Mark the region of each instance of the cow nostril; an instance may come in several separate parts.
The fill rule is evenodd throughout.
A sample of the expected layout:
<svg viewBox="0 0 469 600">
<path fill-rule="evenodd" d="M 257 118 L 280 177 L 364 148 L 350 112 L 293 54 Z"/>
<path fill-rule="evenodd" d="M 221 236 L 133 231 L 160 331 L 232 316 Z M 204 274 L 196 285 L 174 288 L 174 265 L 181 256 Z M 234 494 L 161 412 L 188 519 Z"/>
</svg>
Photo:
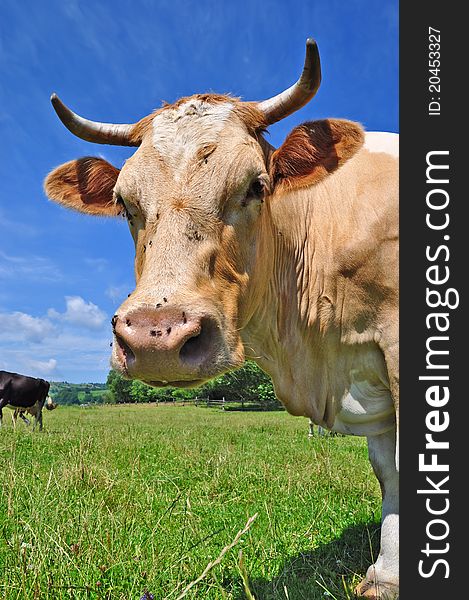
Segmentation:
<svg viewBox="0 0 469 600">
<path fill-rule="evenodd" d="M 213 336 L 215 325 L 210 319 L 203 319 L 201 325 L 199 333 L 189 338 L 180 349 L 179 356 L 182 362 L 190 365 L 197 366 L 201 365 L 206 359 L 213 341 Z"/>
<path fill-rule="evenodd" d="M 131 363 L 135 361 L 135 355 L 131 348 L 119 335 L 115 334 L 115 338 L 117 343 L 118 352 L 121 356 L 121 357 L 125 362 L 127 366 Z"/>
<path fill-rule="evenodd" d="M 182 347 L 179 354 L 180 357 L 183 362 L 190 363 L 197 362 L 197 358 L 200 353 L 201 348 L 201 344 L 202 332 L 186 341 Z"/>
</svg>

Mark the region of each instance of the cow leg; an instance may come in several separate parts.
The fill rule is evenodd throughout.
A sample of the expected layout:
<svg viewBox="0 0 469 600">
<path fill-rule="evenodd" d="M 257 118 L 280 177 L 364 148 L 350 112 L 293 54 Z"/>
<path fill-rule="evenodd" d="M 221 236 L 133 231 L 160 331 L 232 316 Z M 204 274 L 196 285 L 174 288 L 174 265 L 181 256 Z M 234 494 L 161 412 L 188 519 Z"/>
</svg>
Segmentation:
<svg viewBox="0 0 469 600">
<path fill-rule="evenodd" d="M 2 426 L 3 416 L 3 411 L 4 407 L 8 404 L 8 401 L 4 398 L 0 398 L 0 427 Z"/>
<path fill-rule="evenodd" d="M 3 414 L 3 408 L 8 405 L 9 401 L 9 393 L 11 385 L 8 381 L 5 386 L 4 384 L 0 389 L 0 427 L 2 426 Z"/>
<path fill-rule="evenodd" d="M 19 417 L 27 424 L 25 425 L 29 425 L 30 422 L 25 416 L 21 409 L 15 409 L 12 413 L 12 421 L 14 429 L 16 429 L 17 419 Z"/>
<path fill-rule="evenodd" d="M 394 429 L 384 434 L 368 437 L 369 458 L 375 473 L 380 483 L 382 494 L 381 544 L 379 554 L 375 563 L 369 567 L 365 578 L 355 590 L 356 595 L 373 600 L 394 600 L 398 598 L 399 592 L 399 476 L 395 461 L 396 441 L 396 430 Z"/>
<path fill-rule="evenodd" d="M 30 420 L 23 414 L 25 413 L 20 413 L 20 417 L 25 423 L 25 424 L 29 426 L 30 424 Z"/>
<path fill-rule="evenodd" d="M 38 423 L 39 425 L 39 429 L 41 432 L 43 428 L 43 424 L 42 411 L 39 411 L 35 416 L 35 422 L 33 428 L 34 430 L 36 426 Z"/>
</svg>

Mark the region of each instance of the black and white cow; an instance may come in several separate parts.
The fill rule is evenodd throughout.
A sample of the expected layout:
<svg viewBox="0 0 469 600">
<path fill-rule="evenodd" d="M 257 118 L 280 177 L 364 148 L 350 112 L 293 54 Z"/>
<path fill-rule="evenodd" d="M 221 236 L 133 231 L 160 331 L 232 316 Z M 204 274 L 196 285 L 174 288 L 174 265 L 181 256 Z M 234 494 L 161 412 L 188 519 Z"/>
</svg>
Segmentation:
<svg viewBox="0 0 469 600">
<path fill-rule="evenodd" d="M 24 414 L 26 411 L 35 417 L 34 427 L 38 424 L 41 431 L 43 426 L 42 411 L 44 404 L 49 411 L 56 406 L 48 395 L 50 384 L 45 380 L 5 371 L 0 371 L 0 427 L 2 422 L 2 412 L 3 408 L 8 406 L 14 410 L 13 419 L 14 423 L 19 415 L 25 422 L 29 423 Z"/>
</svg>

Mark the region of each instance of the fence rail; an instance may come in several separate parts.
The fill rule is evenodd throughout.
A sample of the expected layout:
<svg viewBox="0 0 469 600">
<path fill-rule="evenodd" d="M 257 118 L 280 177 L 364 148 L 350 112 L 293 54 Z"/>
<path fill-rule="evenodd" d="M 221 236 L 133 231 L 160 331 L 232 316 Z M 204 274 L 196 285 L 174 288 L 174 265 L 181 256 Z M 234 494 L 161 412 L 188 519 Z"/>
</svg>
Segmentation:
<svg viewBox="0 0 469 600">
<path fill-rule="evenodd" d="M 201 406 L 212 407 L 218 407 L 222 409 L 223 410 L 225 410 L 225 405 L 227 404 L 224 397 L 221 399 L 199 398 L 197 396 L 193 401 L 194 405 L 196 406 L 203 405 Z"/>
<path fill-rule="evenodd" d="M 189 406 L 213 408 L 218 408 L 225 411 L 261 411 L 284 410 L 283 406 L 278 403 L 263 403 L 250 400 L 228 400 L 224 397 L 217 399 L 205 397 L 200 397 L 186 399 L 174 398 L 161 401 L 151 402 L 147 404 L 177 406 Z M 117 402 L 108 405 L 111 406 L 119 406 L 137 404 L 139 403 Z"/>
</svg>

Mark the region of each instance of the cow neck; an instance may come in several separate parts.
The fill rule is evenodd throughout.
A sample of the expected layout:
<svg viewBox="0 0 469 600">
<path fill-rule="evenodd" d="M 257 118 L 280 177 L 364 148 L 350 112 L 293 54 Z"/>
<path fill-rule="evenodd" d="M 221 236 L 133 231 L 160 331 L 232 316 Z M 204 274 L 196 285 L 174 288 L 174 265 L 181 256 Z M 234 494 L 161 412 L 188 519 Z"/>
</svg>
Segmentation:
<svg viewBox="0 0 469 600">
<path fill-rule="evenodd" d="M 331 261 L 331 247 L 334 233 L 330 211 L 315 206 L 315 195 L 324 203 L 325 197 L 319 184 L 314 190 L 310 188 L 271 197 L 269 216 L 273 243 L 271 249 L 275 256 L 264 295 L 259 304 L 243 335 L 247 355 L 272 377 L 277 395 L 291 414 L 310 416 L 315 422 L 329 425 L 333 422 L 336 411 L 337 397 L 346 386 L 345 382 L 339 382 L 340 392 L 329 385 L 332 375 L 329 371 L 330 355 L 336 350 L 338 333 L 331 323 L 332 307 L 336 299 Z"/>
</svg>

